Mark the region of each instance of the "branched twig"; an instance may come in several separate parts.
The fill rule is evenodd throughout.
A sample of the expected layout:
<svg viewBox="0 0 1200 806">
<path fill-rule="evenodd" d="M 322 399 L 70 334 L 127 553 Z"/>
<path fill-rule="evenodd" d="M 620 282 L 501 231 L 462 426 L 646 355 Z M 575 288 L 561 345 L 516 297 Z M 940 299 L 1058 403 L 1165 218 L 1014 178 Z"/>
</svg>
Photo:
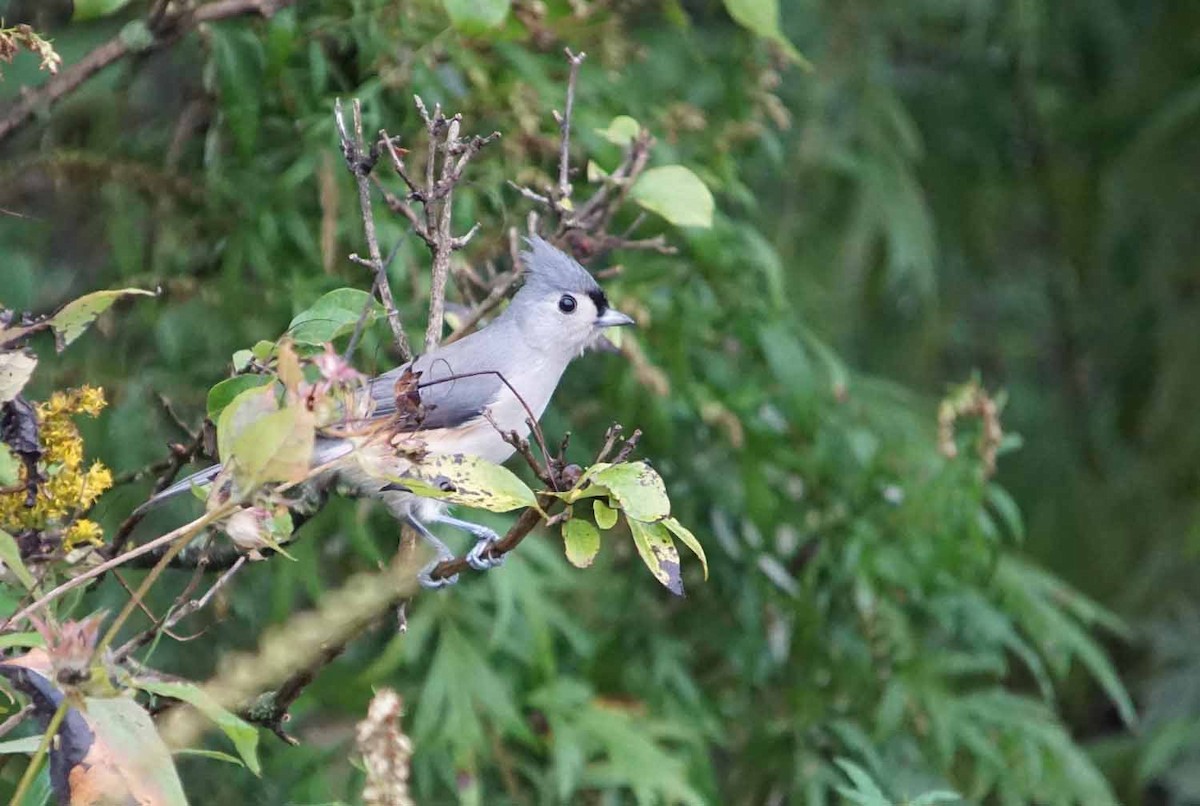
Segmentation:
<svg viewBox="0 0 1200 806">
<path fill-rule="evenodd" d="M 339 134 L 341 148 L 349 169 L 355 177 L 369 256 L 369 262 L 351 254 L 351 259 L 369 266 L 374 271 L 374 289 L 384 306 L 395 343 L 405 361 L 411 360 L 413 356 L 386 274 L 386 265 L 382 258 L 376 233 L 371 201 L 369 176 L 378 158 L 378 150 L 373 145 L 369 152 L 364 152 L 364 144 L 360 101 L 356 97 L 353 101 L 353 114 L 354 130 L 352 138 L 346 127 L 340 99 L 335 102 L 335 119 Z"/>
<path fill-rule="evenodd" d="M 144 53 L 168 46 L 199 25 L 240 16 L 257 15 L 268 18 L 280 10 L 293 4 L 296 0 L 221 0 L 193 8 L 187 3 L 176 14 L 154 13 L 146 25 L 152 39 L 147 43 L 140 43 L 123 31 L 95 48 L 74 65 L 60 72 L 38 88 L 25 92 L 20 99 L 0 121 L 0 142 L 28 123 L 39 111 L 49 108 L 73 92 L 106 67 L 134 53 Z"/>
<path fill-rule="evenodd" d="M 432 114 L 420 96 L 414 96 L 414 103 L 425 124 L 429 142 L 424 169 L 424 184 L 418 184 L 409 173 L 396 139 L 381 129 L 377 146 L 388 153 L 393 168 L 408 189 L 402 198 L 381 187 L 389 208 L 405 217 L 414 231 L 429 248 L 432 256 L 432 269 L 429 314 L 424 343 L 426 351 L 436 347 L 441 339 L 445 315 L 445 297 L 452 253 L 465 247 L 480 227 L 476 223 L 463 236 L 454 236 L 451 231 L 453 190 L 461 180 L 467 164 L 482 148 L 500 137 L 499 131 L 483 136 L 460 137 L 461 115 L 446 117 L 440 105 L 435 105 Z M 423 210 L 420 216 L 413 207 L 412 203 L 421 203 Z M 438 162 L 439 151 L 441 155 L 440 168 Z"/>
</svg>

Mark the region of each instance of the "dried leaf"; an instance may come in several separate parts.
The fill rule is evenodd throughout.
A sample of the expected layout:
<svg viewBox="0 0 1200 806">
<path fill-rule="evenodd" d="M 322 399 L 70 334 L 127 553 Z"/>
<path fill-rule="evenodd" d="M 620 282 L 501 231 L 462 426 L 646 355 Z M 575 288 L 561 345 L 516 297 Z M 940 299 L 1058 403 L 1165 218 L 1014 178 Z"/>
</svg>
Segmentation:
<svg viewBox="0 0 1200 806">
<path fill-rule="evenodd" d="M 38 362 L 37 357 L 24 351 L 0 352 L 0 404 L 9 401 L 19 395 L 30 378 Z"/>
<path fill-rule="evenodd" d="M 658 581 L 678 596 L 684 596 L 684 591 L 680 568 L 680 560 L 669 533 L 662 523 L 648 523 L 633 519 L 627 518 L 637 550 L 643 561 Z"/>
</svg>

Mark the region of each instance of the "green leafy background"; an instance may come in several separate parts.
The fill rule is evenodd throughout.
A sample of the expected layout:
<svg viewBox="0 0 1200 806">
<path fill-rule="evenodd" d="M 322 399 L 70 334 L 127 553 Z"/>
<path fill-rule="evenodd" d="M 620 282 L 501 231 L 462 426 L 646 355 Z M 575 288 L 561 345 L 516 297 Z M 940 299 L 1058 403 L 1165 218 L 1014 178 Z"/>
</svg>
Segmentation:
<svg viewBox="0 0 1200 806">
<path fill-rule="evenodd" d="M 645 323 L 634 335 L 647 363 L 594 354 L 570 371 L 543 425 L 552 440 L 571 429 L 576 461 L 587 462 L 613 419 L 646 430 L 642 448 L 671 490 L 671 513 L 704 543 L 711 578 L 686 557 L 687 599 L 674 599 L 644 572 L 624 520 L 605 533 L 592 566 L 573 568 L 558 532 L 528 539 L 501 569 L 415 602 L 404 635 L 385 623 L 354 643 L 296 703 L 290 725 L 301 747 L 261 737 L 262 775 L 197 754 L 176 759 L 191 802 L 356 803 L 363 787 L 351 733 L 376 685 L 394 686 L 405 696 L 418 802 L 888 803 L 953 789 L 971 803 L 1188 803 L 1200 798 L 1200 611 L 1196 607 L 1197 481 L 1197 137 L 1200 6 L 1180 2 L 773 2 L 701 0 L 650 4 L 314 0 L 273 17 L 221 22 L 165 51 L 109 68 L 1 149 L 0 213 L 0 302 L 43 313 L 96 289 L 161 288 L 158 297 L 121 302 L 59 357 L 46 334 L 32 394 L 87 381 L 107 388 L 112 405 L 97 422 L 81 422 L 90 450 L 121 472 L 158 460 L 181 437 L 155 396 L 198 423 L 235 353 L 277 336 L 328 291 L 369 281 L 344 255 L 364 251 L 352 184 L 336 151 L 333 98 L 361 97 L 368 131 L 417 134 L 412 93 L 464 113 L 466 130 L 505 134 L 476 160 L 456 200 L 456 223 L 484 225 L 466 258 L 489 256 L 529 207 L 507 184 L 553 177 L 566 70 L 562 46 L 588 51 L 575 104 L 576 165 L 613 170 L 631 117 L 657 137 L 651 167 L 686 166 L 698 199 L 679 219 L 661 182 L 632 194 L 650 211 L 638 234 L 666 233 L 680 254 L 615 253 L 611 298 Z M 229 652 L 395 550 L 397 526 L 369 504 L 334 500 L 287 548 L 297 560 L 253 563 L 222 602 L 188 621 L 204 638 L 155 646 L 150 663 L 199 681 Z M 998 477 L 984 479 L 967 421 L 953 462 L 937 452 L 936 401 L 973 372 L 1008 396 Z M 56 2 L 9 2 L 5 18 L 33 20 L 71 63 L 147 11 L 148 2 L 76 2 L 76 21 Z M 383 250 L 399 246 L 390 276 L 416 339 L 428 280 L 424 246 L 379 207 Z M 115 489 L 97 509 L 109 533 L 148 490 L 145 482 Z M 25 54 L 4 69 L 0 109 L 43 76 Z M 367 371 L 392 365 L 386 325 L 370 327 L 358 362 Z M 199 505 L 186 500 L 153 516 L 142 536 L 162 533 Z M 78 604 L 80 614 L 125 601 L 111 581 Z M 159 609 L 187 582 L 172 573 L 155 591 Z M 11 788 L 22 765 L 7 764 L 0 785 Z M 512 516 L 479 515 L 502 530 Z"/>
</svg>

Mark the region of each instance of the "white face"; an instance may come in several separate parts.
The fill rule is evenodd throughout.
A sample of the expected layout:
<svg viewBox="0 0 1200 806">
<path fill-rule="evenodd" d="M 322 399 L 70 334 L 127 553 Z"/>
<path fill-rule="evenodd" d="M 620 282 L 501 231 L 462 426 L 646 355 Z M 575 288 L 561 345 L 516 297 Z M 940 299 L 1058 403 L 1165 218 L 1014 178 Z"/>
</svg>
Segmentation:
<svg viewBox="0 0 1200 806">
<path fill-rule="evenodd" d="M 521 327 L 533 343 L 548 351 L 574 356 L 593 346 L 607 327 L 632 322 L 609 308 L 605 299 L 600 292 L 545 291 L 532 298 L 521 301 Z"/>
</svg>

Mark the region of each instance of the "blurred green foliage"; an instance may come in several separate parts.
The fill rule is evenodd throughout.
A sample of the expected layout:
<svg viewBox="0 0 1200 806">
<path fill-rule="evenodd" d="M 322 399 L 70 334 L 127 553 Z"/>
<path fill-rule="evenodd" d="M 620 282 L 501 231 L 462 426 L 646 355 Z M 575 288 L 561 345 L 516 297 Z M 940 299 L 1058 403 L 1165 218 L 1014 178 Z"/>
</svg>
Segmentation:
<svg viewBox="0 0 1200 806">
<path fill-rule="evenodd" d="M 295 705 L 296 748 L 263 738 L 263 778 L 195 756 L 179 760 L 193 802 L 354 802 L 362 789 L 351 734 L 375 685 L 396 686 L 408 704 L 418 802 L 886 802 L 951 788 L 973 803 L 1188 803 L 1200 796 L 1194 551 L 1196 547 L 1195 194 L 1199 6 L 1183 3 L 780 2 L 782 45 L 754 37 L 716 0 L 656 4 L 319 0 L 263 20 L 233 19 L 105 71 L 2 147 L 0 214 L 0 302 L 40 312 L 93 289 L 162 286 L 160 299 L 121 307 L 59 359 L 44 358 L 34 387 L 41 392 L 85 381 L 106 387 L 113 403 L 97 424 L 82 424 L 89 448 L 119 472 L 146 466 L 182 437 L 156 396 L 195 423 L 235 352 L 270 338 L 330 289 L 369 281 L 344 255 L 363 250 L 353 188 L 335 146 L 333 98 L 361 97 L 368 130 L 417 137 L 413 92 L 464 114 L 466 131 L 503 131 L 456 196 L 456 222 L 484 225 L 466 259 L 490 258 L 530 208 L 505 182 L 551 182 L 566 69 L 561 47 L 588 51 L 575 106 L 575 162 L 612 170 L 620 157 L 609 124 L 627 114 L 657 135 L 652 165 L 688 165 L 717 201 L 711 229 L 675 229 L 651 215 L 637 234 L 666 232 L 681 254 L 614 253 L 613 302 L 642 316 L 640 364 L 595 355 L 571 369 L 543 425 L 551 439 L 570 429 L 583 462 L 613 420 L 646 430 L 641 449 L 667 481 L 676 513 L 706 544 L 712 577 L 678 602 L 647 577 L 627 539 L 584 572 L 568 565 L 557 537 L 528 540 L 502 569 L 414 601 L 405 634 L 384 626 L 351 645 Z M 156 646 L 153 664 L 201 680 L 222 656 L 395 550 L 396 526 L 366 504 L 336 501 L 305 527 L 292 555 L 248 568 L 196 642 Z M 937 399 L 977 368 L 987 387 L 1007 390 L 998 478 L 989 478 L 974 418 L 956 421 L 954 460 L 938 449 Z M 428 280 L 424 247 L 380 207 L 379 231 L 412 336 L 419 334 Z M 66 67 L 148 8 L 133 1 L 112 14 L 66 24 L 41 8 Z M 146 482 L 111 492 L 94 515 L 111 530 L 146 493 Z M 365 371 L 392 366 L 387 328 L 374 326 L 360 354 Z M 6 66 L 0 109 L 26 84 L 40 83 L 34 59 Z M 79 607 L 120 606 L 124 593 L 109 582 Z M 161 586 L 159 606 L 187 582 L 181 574 Z M 793 46 L 814 65 L 805 72 L 785 50 Z"/>
</svg>

